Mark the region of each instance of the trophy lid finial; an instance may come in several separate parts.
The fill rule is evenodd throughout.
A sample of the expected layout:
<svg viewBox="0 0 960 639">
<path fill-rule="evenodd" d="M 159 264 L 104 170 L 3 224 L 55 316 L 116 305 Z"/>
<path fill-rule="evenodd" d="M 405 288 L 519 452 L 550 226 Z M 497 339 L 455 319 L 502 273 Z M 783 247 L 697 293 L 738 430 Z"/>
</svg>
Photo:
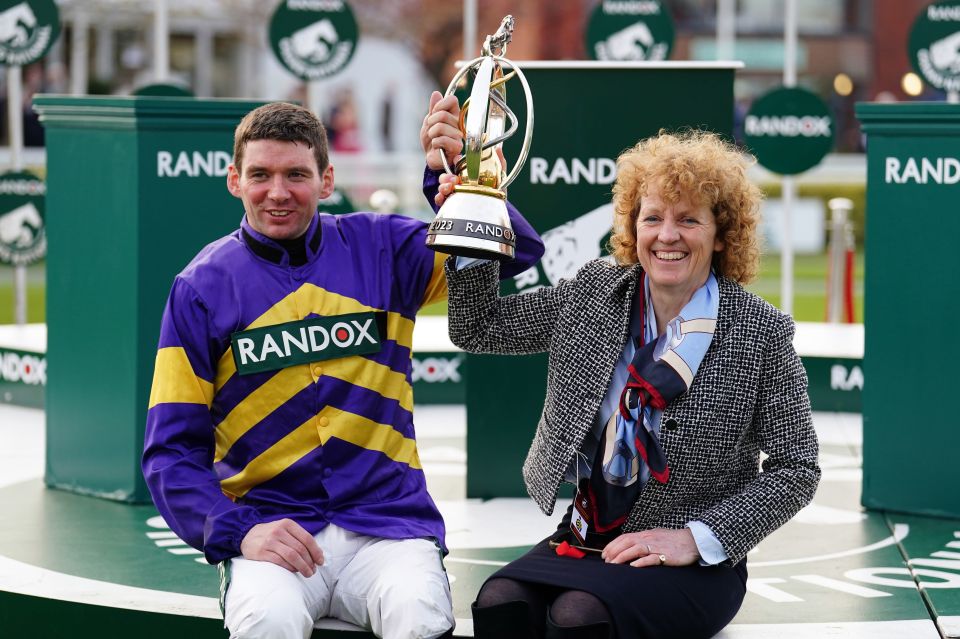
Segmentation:
<svg viewBox="0 0 960 639">
<path fill-rule="evenodd" d="M 512 15 L 507 15 L 503 19 L 497 31 L 492 36 L 488 35 L 485 40 L 482 50 L 482 55 L 493 55 L 504 56 L 506 52 L 506 47 L 511 41 L 515 23 L 514 19 Z"/>
</svg>

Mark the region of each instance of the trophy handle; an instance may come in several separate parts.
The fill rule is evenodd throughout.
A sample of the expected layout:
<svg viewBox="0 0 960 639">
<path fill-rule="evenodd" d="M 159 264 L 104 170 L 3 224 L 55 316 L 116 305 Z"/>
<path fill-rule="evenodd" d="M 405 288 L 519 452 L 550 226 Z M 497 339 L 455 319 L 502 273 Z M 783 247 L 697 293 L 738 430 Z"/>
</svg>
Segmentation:
<svg viewBox="0 0 960 639">
<path fill-rule="evenodd" d="M 525 133 L 520 153 L 516 160 L 512 169 L 499 188 L 503 189 L 516 179 L 528 156 L 531 144 L 534 122 L 532 95 L 528 82 L 520 69 L 509 59 L 495 55 L 477 57 L 462 66 L 452 79 L 445 93 L 445 97 L 453 94 L 461 79 L 476 66 L 480 67 L 477 78 L 471 92 L 470 102 L 473 107 L 467 117 L 465 153 L 468 164 L 468 174 L 470 173 L 471 141 L 471 125 L 479 121 L 481 127 L 485 125 L 488 99 L 491 95 L 490 90 L 490 80 L 494 63 L 507 66 L 514 71 L 523 88 L 526 106 L 526 120 Z M 486 144 L 482 144 L 482 127 L 478 135 L 474 136 L 473 143 L 479 140 L 480 144 L 473 151 L 478 166 L 481 151 L 502 141 L 504 137 L 488 141 Z M 453 174 L 443 149 L 438 149 L 446 174 Z M 487 80 L 481 83 L 481 72 L 486 74 Z M 506 135 L 508 137 L 515 128 L 515 124 Z M 480 108 L 475 108 L 479 101 L 484 105 Z M 483 113 L 472 118 L 474 113 Z M 500 108 L 506 108 L 503 103 Z M 490 71 L 485 70 L 485 65 Z"/>
<path fill-rule="evenodd" d="M 500 64 L 506 64 L 515 72 L 523 87 L 526 107 L 526 119 L 524 139 L 521 148 L 520 153 L 516 159 L 512 169 L 500 187 L 504 189 L 515 180 L 526 161 L 530 150 L 534 123 L 534 111 L 531 91 L 528 83 L 522 71 L 511 61 L 505 58 L 499 57 L 494 57 Z"/>
</svg>

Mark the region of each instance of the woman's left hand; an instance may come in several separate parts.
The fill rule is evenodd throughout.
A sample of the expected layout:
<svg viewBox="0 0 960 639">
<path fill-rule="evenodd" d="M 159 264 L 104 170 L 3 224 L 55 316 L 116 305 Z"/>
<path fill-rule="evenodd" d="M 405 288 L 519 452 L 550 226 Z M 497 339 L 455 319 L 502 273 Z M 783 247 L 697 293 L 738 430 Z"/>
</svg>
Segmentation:
<svg viewBox="0 0 960 639">
<path fill-rule="evenodd" d="M 439 185 L 437 193 L 434 198 L 434 201 L 438 207 L 441 207 L 445 201 L 453 192 L 454 186 L 460 183 L 460 180 L 458 176 L 453 174 L 442 173 L 439 178 Z"/>
<path fill-rule="evenodd" d="M 700 557 L 691 529 L 684 528 L 679 530 L 665 529 L 656 529 L 622 534 L 607 545 L 602 552 L 602 558 L 608 563 L 622 564 L 627 563 L 634 567 L 641 567 L 662 565 L 677 566 L 691 565 L 698 561 Z"/>
</svg>

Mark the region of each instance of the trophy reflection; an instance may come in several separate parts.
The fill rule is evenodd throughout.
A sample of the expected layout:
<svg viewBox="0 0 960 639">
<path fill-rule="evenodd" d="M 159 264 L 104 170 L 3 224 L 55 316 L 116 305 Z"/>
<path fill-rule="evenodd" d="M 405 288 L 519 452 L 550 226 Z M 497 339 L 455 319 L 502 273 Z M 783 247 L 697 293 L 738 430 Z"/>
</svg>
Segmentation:
<svg viewBox="0 0 960 639">
<path fill-rule="evenodd" d="M 453 94 L 460 80 L 469 72 L 475 70 L 475 77 L 469 97 L 464 103 L 460 115 L 460 128 L 465 151 L 453 167 L 460 180 L 429 227 L 426 243 L 432 249 L 453 255 L 503 260 L 512 259 L 515 253 L 515 235 L 507 213 L 505 189 L 517 176 L 525 161 L 530 148 L 533 126 L 533 107 L 531 93 L 526 78 L 513 62 L 504 57 L 514 26 L 514 19 L 508 15 L 503 20 L 497 32 L 485 39 L 481 56 L 465 64 L 454 77 L 447 89 L 445 96 Z M 526 103 L 526 122 L 524 138 L 520 154 L 508 176 L 502 161 L 501 144 L 518 130 L 518 120 L 506 103 L 506 83 L 515 76 L 523 87 Z M 442 150 L 438 150 L 448 175 L 453 173 Z M 504 67 L 511 70 L 504 74 Z"/>
</svg>

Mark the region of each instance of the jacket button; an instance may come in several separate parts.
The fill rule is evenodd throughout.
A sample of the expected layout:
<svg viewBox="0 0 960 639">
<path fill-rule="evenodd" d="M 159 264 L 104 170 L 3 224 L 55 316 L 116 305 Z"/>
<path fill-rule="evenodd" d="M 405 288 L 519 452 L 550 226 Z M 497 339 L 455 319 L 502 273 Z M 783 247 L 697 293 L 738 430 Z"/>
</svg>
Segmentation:
<svg viewBox="0 0 960 639">
<path fill-rule="evenodd" d="M 665 428 L 669 431 L 676 431 L 679 425 L 675 420 L 671 418 L 665 422 Z"/>
</svg>

